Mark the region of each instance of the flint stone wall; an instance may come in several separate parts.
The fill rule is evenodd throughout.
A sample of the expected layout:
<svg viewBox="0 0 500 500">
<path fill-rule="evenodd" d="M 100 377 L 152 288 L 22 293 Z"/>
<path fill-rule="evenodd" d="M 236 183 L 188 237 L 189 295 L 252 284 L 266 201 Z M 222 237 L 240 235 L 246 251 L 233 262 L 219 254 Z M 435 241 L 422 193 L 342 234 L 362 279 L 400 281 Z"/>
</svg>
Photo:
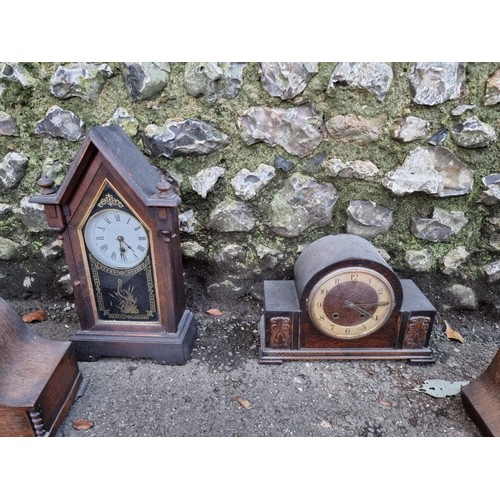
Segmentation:
<svg viewBox="0 0 500 500">
<path fill-rule="evenodd" d="M 414 275 L 471 288 L 498 310 L 500 274 L 500 161 L 499 149 L 500 63 L 313 63 L 210 63 L 206 62 L 172 63 L 0 63 L 0 296 L 68 295 L 66 264 L 55 235 L 47 229 L 41 208 L 26 201 L 37 191 L 36 181 L 43 171 L 60 185 L 86 134 L 93 125 L 119 124 L 145 155 L 177 184 L 182 200 L 180 208 L 181 233 L 187 278 L 201 279 L 211 296 L 260 296 L 263 279 L 292 278 L 294 262 L 303 247 L 323 235 L 350 232 L 371 240 L 400 275 Z"/>
</svg>

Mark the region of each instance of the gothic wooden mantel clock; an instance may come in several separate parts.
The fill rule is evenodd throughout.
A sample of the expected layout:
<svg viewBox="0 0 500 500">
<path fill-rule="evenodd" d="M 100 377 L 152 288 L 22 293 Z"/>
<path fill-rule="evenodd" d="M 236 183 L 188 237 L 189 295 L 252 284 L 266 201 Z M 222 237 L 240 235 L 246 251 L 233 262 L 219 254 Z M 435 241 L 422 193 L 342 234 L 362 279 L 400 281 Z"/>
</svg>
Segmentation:
<svg viewBox="0 0 500 500">
<path fill-rule="evenodd" d="M 90 130 L 60 188 L 54 193 L 53 182 L 43 176 L 37 183 L 42 189 L 40 195 L 32 197 L 31 202 L 43 204 L 49 227 L 60 234 L 74 290 L 75 303 L 82 328 L 72 339 L 76 349 L 78 360 L 87 361 L 106 356 L 148 358 L 164 364 L 182 364 L 187 361 L 196 336 L 196 326 L 193 314 L 185 306 L 185 293 L 179 233 L 178 212 L 179 198 L 173 187 L 156 167 L 152 166 L 127 135 L 117 126 L 95 127 Z"/>
<path fill-rule="evenodd" d="M 264 281 L 264 313 L 259 325 L 260 339 L 260 363 L 281 363 L 286 360 L 398 359 L 427 363 L 434 361 L 432 351 L 429 347 L 429 339 L 436 313 L 435 309 L 413 281 L 398 278 L 376 249 L 369 241 L 354 235 L 341 234 L 323 237 L 308 245 L 295 262 L 294 280 Z"/>
</svg>

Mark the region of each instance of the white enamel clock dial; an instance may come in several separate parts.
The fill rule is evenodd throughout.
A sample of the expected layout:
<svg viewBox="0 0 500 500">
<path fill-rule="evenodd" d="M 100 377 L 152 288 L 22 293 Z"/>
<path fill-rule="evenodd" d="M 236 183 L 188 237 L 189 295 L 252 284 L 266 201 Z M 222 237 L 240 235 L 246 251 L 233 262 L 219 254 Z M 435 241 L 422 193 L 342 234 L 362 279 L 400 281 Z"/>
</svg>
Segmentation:
<svg viewBox="0 0 500 500">
<path fill-rule="evenodd" d="M 118 269 L 131 269 L 139 265 L 145 258 L 148 252 L 149 242 L 147 230 L 137 218 L 125 211 L 117 209 L 107 209 L 94 214 L 87 222 L 84 229 L 84 239 L 90 253 L 101 263 L 111 268 Z"/>
</svg>

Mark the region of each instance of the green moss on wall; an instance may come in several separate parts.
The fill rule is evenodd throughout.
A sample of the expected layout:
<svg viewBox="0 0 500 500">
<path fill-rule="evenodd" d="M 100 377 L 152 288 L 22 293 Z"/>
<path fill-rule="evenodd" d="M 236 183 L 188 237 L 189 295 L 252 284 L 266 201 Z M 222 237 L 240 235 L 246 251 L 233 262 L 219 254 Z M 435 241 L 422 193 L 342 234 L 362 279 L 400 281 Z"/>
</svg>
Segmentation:
<svg viewBox="0 0 500 500">
<path fill-rule="evenodd" d="M 487 78 L 498 68 L 498 63 L 471 63 L 467 65 L 465 90 L 460 98 L 435 106 L 416 105 L 411 99 L 408 78 L 413 62 L 392 63 L 394 79 L 383 103 L 368 92 L 345 87 L 326 92 L 335 62 L 319 62 L 318 72 L 299 96 L 287 101 L 269 95 L 261 84 L 257 63 L 248 63 L 243 70 L 243 88 L 237 97 L 209 103 L 204 97 L 192 97 L 187 93 L 184 82 L 184 63 L 170 63 L 169 83 L 162 92 L 151 100 L 132 102 L 124 83 L 119 63 L 109 63 L 113 74 L 106 82 L 97 101 L 92 104 L 81 98 L 59 99 L 50 94 L 50 79 L 60 63 L 26 63 L 25 68 L 34 80 L 33 87 L 25 89 L 15 82 L 5 81 L 0 100 L 0 110 L 7 112 L 15 119 L 20 131 L 19 137 L 0 136 L 0 160 L 10 151 L 20 152 L 29 158 L 29 168 L 17 189 L 0 191 L 1 202 L 17 206 L 22 197 L 33 194 L 45 159 L 51 158 L 69 168 L 81 144 L 35 133 L 35 123 L 43 118 L 50 107 L 56 105 L 79 115 L 87 128 L 107 122 L 118 107 L 123 107 L 137 120 L 141 132 L 149 124 L 163 125 L 167 120 L 197 118 L 210 123 L 231 137 L 231 144 L 221 151 L 205 156 L 175 158 L 149 158 L 152 163 L 179 180 L 182 199 L 181 211 L 193 208 L 201 227 L 197 233 L 183 236 L 184 241 L 195 241 L 206 249 L 207 262 L 214 265 L 211 255 L 229 241 L 244 244 L 248 251 L 242 271 L 262 273 L 255 249 L 259 243 L 279 250 L 283 255 L 278 268 L 264 272 L 288 275 L 300 246 L 326 234 L 345 232 L 348 203 L 353 200 L 371 200 L 392 210 L 394 223 L 390 231 L 375 238 L 373 243 L 387 250 L 396 269 L 405 270 L 405 251 L 428 248 L 434 256 L 434 269 L 439 270 L 444 256 L 450 249 L 463 245 L 471 252 L 471 257 L 461 271 L 468 276 L 477 276 L 484 264 L 499 257 L 488 245 L 483 229 L 485 219 L 493 214 L 494 209 L 478 203 L 483 190 L 482 177 L 500 170 L 498 141 L 487 148 L 473 149 L 460 148 L 448 137 L 443 145 L 474 170 L 475 184 L 470 195 L 444 198 L 437 198 L 418 193 L 398 198 L 382 186 L 381 181 L 385 174 L 403 164 L 406 156 L 418 145 L 428 145 L 425 140 L 402 144 L 393 139 L 392 134 L 404 117 L 411 115 L 430 121 L 433 134 L 443 128 L 450 129 L 465 117 L 474 115 L 500 132 L 499 105 L 488 107 L 483 105 Z M 262 143 L 248 146 L 241 142 L 237 119 L 251 106 L 288 107 L 310 103 L 325 122 L 337 115 L 355 114 L 369 118 L 384 118 L 384 132 L 379 141 L 364 145 L 340 142 L 324 132 L 324 140 L 316 150 L 306 158 L 295 157 L 278 147 L 274 148 Z M 329 182 L 339 190 L 339 198 L 334 208 L 332 223 L 326 228 L 312 227 L 296 238 L 280 238 L 269 230 L 269 204 L 290 174 L 301 171 L 321 182 Z M 276 175 L 266 188 L 249 202 L 257 221 L 256 227 L 249 235 L 216 234 L 208 228 L 210 213 L 222 200 L 236 198 L 230 183 L 234 175 L 243 168 L 254 170 L 262 163 L 274 165 L 278 154 L 296 165 L 289 174 L 277 168 Z M 408 228 L 414 215 L 430 216 L 435 207 L 463 211 L 468 219 L 467 225 L 448 243 L 430 243 L 414 237 Z M 331 177 L 322 166 L 312 173 L 308 161 L 320 154 L 345 161 L 370 159 L 379 169 L 379 174 L 371 181 Z M 0 236 L 27 239 L 26 258 L 38 259 L 37 249 L 55 236 L 50 233 L 29 233 L 14 215 L 5 215 L 0 221 Z M 189 178 L 204 168 L 222 164 L 227 171 L 205 200 L 192 190 Z M 475 104 L 477 109 L 462 116 L 453 116 L 450 111 L 460 104 Z M 133 139 L 144 152 L 140 131 Z"/>
</svg>

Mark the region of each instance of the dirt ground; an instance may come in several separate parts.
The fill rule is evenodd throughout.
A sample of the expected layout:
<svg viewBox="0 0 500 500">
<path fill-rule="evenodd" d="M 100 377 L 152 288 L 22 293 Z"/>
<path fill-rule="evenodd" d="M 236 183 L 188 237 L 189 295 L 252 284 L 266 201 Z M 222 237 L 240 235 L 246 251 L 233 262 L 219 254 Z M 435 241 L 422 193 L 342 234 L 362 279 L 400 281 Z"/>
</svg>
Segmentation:
<svg viewBox="0 0 500 500">
<path fill-rule="evenodd" d="M 431 364 L 415 365 L 402 361 L 295 361 L 276 366 L 261 365 L 258 361 L 259 342 L 257 326 L 261 313 L 259 301 L 250 299 L 221 305 L 206 299 L 189 305 L 196 318 L 198 334 L 191 357 L 184 366 L 160 365 L 150 360 L 105 358 L 92 362 L 79 362 L 86 385 L 85 392 L 75 402 L 61 428 L 59 436 L 194 436 L 252 436 L 349 437 L 358 436 L 403 437 L 481 436 L 479 430 L 466 414 L 460 395 L 438 398 L 417 390 L 426 380 L 467 383 L 480 375 L 490 362 L 500 345 L 500 329 L 493 315 L 477 311 L 447 311 L 435 326 L 430 342 L 437 361 Z M 45 321 L 30 324 L 37 334 L 56 341 L 69 340 L 80 326 L 72 301 L 19 300 L 10 302 L 20 315 L 42 308 L 47 314 Z M 444 330 L 444 320 L 464 337 L 462 342 L 448 338 Z M 72 424 L 77 418 L 92 421 L 92 428 L 77 431 Z M 218 307 L 223 314 L 215 317 L 205 311 Z"/>
<path fill-rule="evenodd" d="M 402 490 L 408 498 L 420 498 L 424 492 L 450 499 L 488 498 L 496 486 L 498 448 L 496 439 L 465 439 L 482 435 L 465 411 L 460 395 L 437 398 L 415 389 L 428 380 L 468 382 L 480 376 L 500 347 L 500 329 L 495 315 L 485 311 L 443 311 L 430 339 L 436 360 L 433 364 L 413 365 L 403 361 L 342 361 L 286 362 L 279 366 L 258 364 L 259 341 L 257 327 L 261 312 L 259 300 L 243 299 L 235 303 L 211 301 L 202 293 L 190 295 L 189 307 L 196 316 L 198 335 L 189 361 L 183 366 L 160 365 L 145 359 L 102 358 L 93 362 L 79 362 L 85 388 L 72 406 L 52 446 L 20 446 L 27 441 L 16 439 L 2 443 L 1 466 L 6 487 L 29 483 L 35 486 L 46 480 L 46 466 L 31 470 L 29 479 L 20 474 L 27 456 L 43 458 L 48 463 L 57 464 L 58 482 L 76 498 L 88 497 L 90 485 L 74 482 L 89 478 L 114 497 L 129 498 L 165 492 L 166 482 L 193 495 L 217 494 L 217 498 L 254 498 L 256 490 L 291 498 L 320 497 L 340 491 L 347 498 L 399 498 Z M 37 334 L 55 341 L 69 340 L 80 327 L 72 300 L 26 300 L 9 301 L 20 315 L 39 309 L 46 311 L 46 320 L 29 324 Z M 444 320 L 463 336 L 463 342 L 449 339 L 444 332 Z M 74 428 L 79 418 L 89 423 L 85 429 Z M 216 307 L 224 313 L 218 317 L 205 312 Z M 80 437 L 128 439 L 84 440 Z M 357 437 L 384 437 L 388 439 L 351 439 Z"/>
</svg>

